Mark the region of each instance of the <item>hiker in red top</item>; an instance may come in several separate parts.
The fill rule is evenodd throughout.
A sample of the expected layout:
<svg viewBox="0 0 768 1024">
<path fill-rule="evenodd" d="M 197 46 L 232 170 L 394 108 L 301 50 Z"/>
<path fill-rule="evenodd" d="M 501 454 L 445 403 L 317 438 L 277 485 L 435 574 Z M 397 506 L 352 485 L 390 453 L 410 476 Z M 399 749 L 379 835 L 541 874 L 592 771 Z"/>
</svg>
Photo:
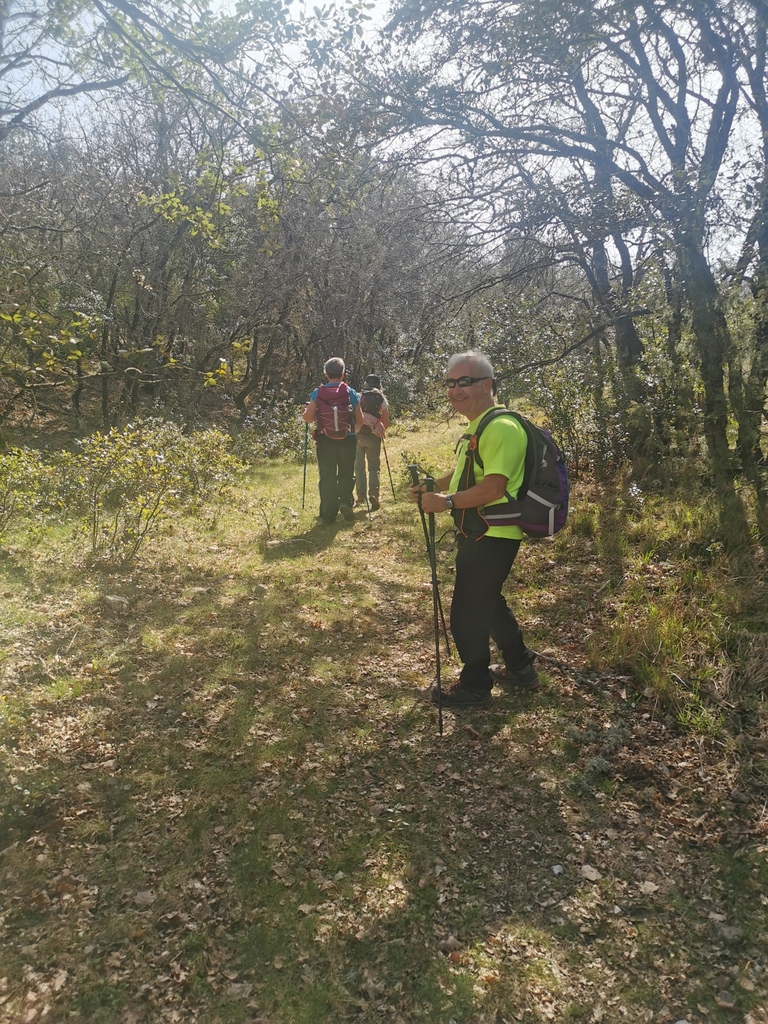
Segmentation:
<svg viewBox="0 0 768 1024">
<path fill-rule="evenodd" d="M 347 523 L 355 520 L 352 509 L 357 441 L 354 428 L 363 422 L 359 406 L 360 396 L 344 382 L 345 364 L 343 358 L 333 357 L 325 362 L 324 371 L 327 381 L 311 393 L 303 414 L 304 422 L 315 424 L 314 436 L 318 461 L 320 506 L 319 515 L 323 523 L 332 524 L 340 511 Z"/>
</svg>

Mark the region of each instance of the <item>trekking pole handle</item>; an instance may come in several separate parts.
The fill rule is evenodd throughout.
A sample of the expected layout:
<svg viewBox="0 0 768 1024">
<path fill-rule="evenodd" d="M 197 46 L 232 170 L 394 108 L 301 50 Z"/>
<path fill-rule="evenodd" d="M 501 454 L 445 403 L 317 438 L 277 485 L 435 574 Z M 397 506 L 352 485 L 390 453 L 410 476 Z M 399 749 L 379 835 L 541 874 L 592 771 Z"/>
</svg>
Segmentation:
<svg viewBox="0 0 768 1024">
<path fill-rule="evenodd" d="M 434 478 L 428 475 L 427 475 L 424 480 L 426 491 L 430 492 L 434 491 L 435 483 Z"/>
<path fill-rule="evenodd" d="M 412 484 L 415 487 L 419 486 L 420 482 L 418 472 L 419 474 L 419 467 L 415 464 L 410 464 L 406 467 L 411 476 Z"/>
</svg>

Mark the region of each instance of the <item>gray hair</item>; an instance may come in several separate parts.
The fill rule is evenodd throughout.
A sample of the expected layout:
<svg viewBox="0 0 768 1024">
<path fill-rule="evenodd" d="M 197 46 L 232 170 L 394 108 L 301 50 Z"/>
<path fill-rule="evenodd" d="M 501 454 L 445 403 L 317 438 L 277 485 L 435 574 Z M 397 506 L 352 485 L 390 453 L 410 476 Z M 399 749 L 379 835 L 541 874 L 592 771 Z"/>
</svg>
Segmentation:
<svg viewBox="0 0 768 1024">
<path fill-rule="evenodd" d="M 477 375 L 494 378 L 494 371 L 491 363 L 487 356 L 476 350 L 471 350 L 466 352 L 454 354 L 450 358 L 447 365 L 447 370 L 450 371 L 452 367 L 461 362 L 467 362 L 471 363 Z"/>
<path fill-rule="evenodd" d="M 324 365 L 324 373 L 330 380 L 339 379 L 345 374 L 345 365 L 344 360 L 339 357 L 333 357 L 328 359 Z"/>
</svg>

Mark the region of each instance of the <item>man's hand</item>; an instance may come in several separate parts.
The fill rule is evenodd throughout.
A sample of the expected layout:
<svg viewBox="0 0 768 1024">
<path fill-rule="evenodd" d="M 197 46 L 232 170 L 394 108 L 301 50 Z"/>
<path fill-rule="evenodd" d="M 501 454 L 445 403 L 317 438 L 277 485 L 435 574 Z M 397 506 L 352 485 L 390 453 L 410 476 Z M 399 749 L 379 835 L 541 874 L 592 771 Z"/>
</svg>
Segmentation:
<svg viewBox="0 0 768 1024">
<path fill-rule="evenodd" d="M 439 492 L 427 490 L 424 482 L 420 482 L 418 486 L 414 485 L 409 486 L 409 490 L 411 497 L 415 502 L 420 503 L 422 510 L 428 513 L 437 513 L 447 511 L 445 499 L 445 495 Z"/>
<path fill-rule="evenodd" d="M 438 513 L 446 511 L 445 495 L 439 492 L 429 491 L 425 491 L 422 496 L 421 506 L 424 511 L 428 513 Z"/>
</svg>

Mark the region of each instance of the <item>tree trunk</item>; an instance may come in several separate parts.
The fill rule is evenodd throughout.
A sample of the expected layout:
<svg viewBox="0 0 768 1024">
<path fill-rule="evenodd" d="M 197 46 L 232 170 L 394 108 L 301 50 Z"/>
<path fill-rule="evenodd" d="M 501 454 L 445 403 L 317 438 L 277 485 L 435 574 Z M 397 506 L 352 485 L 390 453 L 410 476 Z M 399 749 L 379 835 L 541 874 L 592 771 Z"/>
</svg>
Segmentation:
<svg viewBox="0 0 768 1024">
<path fill-rule="evenodd" d="M 109 354 L 109 323 L 116 292 L 118 280 L 118 272 L 116 268 L 112 275 L 109 292 L 105 309 L 105 314 L 102 328 L 100 356 L 101 360 L 101 410 L 103 427 L 108 432 L 113 425 L 111 416 L 108 372 Z"/>
<path fill-rule="evenodd" d="M 270 334 L 270 338 L 266 348 L 263 354 L 253 369 L 250 379 L 246 384 L 234 397 L 234 401 L 235 405 L 244 418 L 248 412 L 248 407 L 246 403 L 246 399 L 258 386 L 261 380 L 265 368 L 274 348 L 275 340 L 275 330 L 273 329 Z M 256 351 L 256 332 L 254 332 L 254 348 Z"/>
<path fill-rule="evenodd" d="M 730 349 L 730 338 L 725 318 L 720 304 L 717 286 L 711 270 L 702 252 L 693 245 L 682 244 L 679 249 L 679 260 L 682 273 L 682 281 L 691 312 L 691 325 L 699 359 L 704 391 L 704 433 L 711 465 L 716 478 L 729 475 L 730 452 L 727 439 L 728 403 L 726 394 L 724 369 Z"/>
<path fill-rule="evenodd" d="M 755 239 L 757 258 L 752 284 L 755 307 L 754 318 L 753 352 L 751 366 L 744 388 L 744 413 L 739 422 L 739 450 L 745 470 L 751 470 L 765 462 L 761 447 L 761 429 L 763 418 L 768 419 L 768 406 L 766 402 L 766 387 L 768 383 L 768 175 L 761 190 L 761 211 L 756 214 Z"/>
<path fill-rule="evenodd" d="M 77 433 L 81 432 L 84 426 L 84 422 L 81 410 L 80 401 L 83 389 L 83 375 L 82 360 L 78 358 L 76 366 L 77 383 L 72 396 L 72 403 L 75 416 L 75 428 Z"/>
<path fill-rule="evenodd" d="M 620 365 L 624 368 L 630 368 L 636 366 L 642 359 L 644 348 L 633 319 L 627 316 L 620 316 L 615 322 L 615 334 L 616 350 Z M 637 377 L 633 378 L 637 383 Z"/>
</svg>

